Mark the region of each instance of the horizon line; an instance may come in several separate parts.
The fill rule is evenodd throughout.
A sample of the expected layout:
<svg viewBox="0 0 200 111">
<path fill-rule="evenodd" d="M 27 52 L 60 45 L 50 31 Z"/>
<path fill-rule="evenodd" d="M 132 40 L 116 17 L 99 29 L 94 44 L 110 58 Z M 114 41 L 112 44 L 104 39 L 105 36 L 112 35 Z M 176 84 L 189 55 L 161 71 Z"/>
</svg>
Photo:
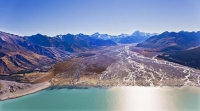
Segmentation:
<svg viewBox="0 0 200 111">
<path fill-rule="evenodd" d="M 124 33 L 118 34 L 114 34 L 104 33 L 98 32 L 98 31 L 91 34 L 87 34 L 80 32 L 81 33 L 76 33 L 76 34 L 68 32 L 68 33 L 61 34 L 57 34 L 53 36 L 52 35 L 44 34 L 40 33 L 40 32 L 33 34 L 28 35 L 24 35 L 18 34 L 14 32 L 4 31 L 0 30 L 0 32 L 2 32 L 15 35 L 25 37 L 26 36 L 30 36 L 39 34 L 50 37 L 53 37 L 61 35 L 65 35 L 69 34 L 74 35 L 84 34 L 85 35 L 89 35 L 89 36 L 94 34 L 97 33 L 102 34 L 106 34 L 112 36 L 118 36 L 124 34 L 130 35 L 134 33 L 135 32 L 140 31 L 138 32 L 153 34 L 158 34 L 158 35 L 163 33 L 166 32 L 171 32 L 169 33 L 173 32 L 178 33 L 183 31 L 184 32 L 199 32 L 200 30 L 196 31 L 181 30 L 177 31 L 169 31 L 167 30 L 160 33 L 154 32 L 148 32 L 137 30 L 136 30 L 132 33 L 130 34 Z"/>
</svg>

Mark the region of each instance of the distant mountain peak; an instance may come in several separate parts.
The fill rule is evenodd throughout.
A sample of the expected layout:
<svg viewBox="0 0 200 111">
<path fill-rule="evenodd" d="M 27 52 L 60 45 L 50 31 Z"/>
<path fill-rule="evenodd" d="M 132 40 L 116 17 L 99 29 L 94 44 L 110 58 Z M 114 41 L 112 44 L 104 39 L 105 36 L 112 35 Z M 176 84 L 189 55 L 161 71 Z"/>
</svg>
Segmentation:
<svg viewBox="0 0 200 111">
<path fill-rule="evenodd" d="M 131 35 L 129 34 L 125 34 L 123 33 L 118 36 L 120 37 L 127 37 Z"/>
<path fill-rule="evenodd" d="M 134 36 L 142 36 L 149 37 L 154 35 L 158 35 L 155 33 L 148 33 L 137 30 L 131 35 Z"/>
<path fill-rule="evenodd" d="M 100 33 L 99 32 L 97 32 L 93 34 L 97 34 L 100 35 Z"/>
<path fill-rule="evenodd" d="M 39 33 L 36 33 L 38 34 L 34 34 L 37 35 L 43 35 Z"/>
<path fill-rule="evenodd" d="M 98 32 L 95 33 L 90 36 L 97 36 L 102 35 Z"/>
<path fill-rule="evenodd" d="M 137 30 L 131 35 L 141 34 L 143 32 L 141 32 L 138 30 Z"/>
<path fill-rule="evenodd" d="M 47 35 L 43 35 L 39 33 L 36 34 L 31 36 L 35 37 L 46 36 L 47 38 Z"/>
<path fill-rule="evenodd" d="M 140 30 L 136 30 L 135 32 L 142 32 Z"/>
<path fill-rule="evenodd" d="M 76 34 L 79 35 L 85 35 L 82 33 L 78 33 L 80 34 Z"/>
</svg>

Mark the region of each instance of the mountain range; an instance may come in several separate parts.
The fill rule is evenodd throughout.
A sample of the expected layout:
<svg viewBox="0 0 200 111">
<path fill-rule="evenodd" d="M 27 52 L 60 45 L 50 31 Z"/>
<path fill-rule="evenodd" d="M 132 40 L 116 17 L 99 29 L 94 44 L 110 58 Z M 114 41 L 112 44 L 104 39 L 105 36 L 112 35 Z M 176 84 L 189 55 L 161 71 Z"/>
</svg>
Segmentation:
<svg viewBox="0 0 200 111">
<path fill-rule="evenodd" d="M 93 38 L 97 38 L 105 40 L 110 40 L 114 41 L 118 43 L 124 44 L 137 43 L 145 41 L 146 39 L 154 35 L 157 35 L 157 33 L 150 33 L 142 32 L 138 30 L 136 31 L 132 34 L 126 34 L 114 35 L 102 34 L 98 33 L 98 32 L 91 35 L 89 35 Z"/>
<path fill-rule="evenodd" d="M 200 31 L 198 32 L 189 32 L 185 31 L 175 32 L 170 32 L 166 31 L 159 35 L 152 36 L 142 43 L 137 44 L 137 47 L 151 48 L 152 51 L 176 51 L 183 50 L 189 48 L 198 46 L 200 42 Z"/>
<path fill-rule="evenodd" d="M 149 51 L 158 52 L 162 52 L 163 54 L 156 56 L 158 57 L 166 60 L 184 65 L 195 68 L 200 69 L 200 31 L 196 32 L 189 32 L 185 31 L 175 32 L 168 32 L 166 31 L 159 35 L 156 35 L 149 38 L 145 41 L 136 45 L 138 47 L 148 48 L 146 49 Z"/>
<path fill-rule="evenodd" d="M 152 33 L 154 34 L 141 32 L 136 30 L 132 35 L 124 34 L 119 35 L 113 36 L 107 34 L 103 34 L 95 33 L 91 35 L 79 34 L 75 35 L 71 34 L 59 35 L 52 37 L 45 35 L 39 34 L 28 36 L 21 36 L 8 33 L 4 32 L 0 32 L 0 75 L 6 74 L 23 73 L 35 71 L 45 71 L 50 69 L 52 64 L 59 61 L 67 60 L 80 55 L 81 52 L 92 50 L 96 50 L 102 46 L 107 46 L 105 47 L 117 45 L 118 43 L 122 44 L 139 43 L 135 47 L 141 47 L 145 48 L 149 51 L 159 52 L 163 52 L 159 57 L 163 59 L 196 68 L 200 68 L 198 60 L 197 61 L 200 50 L 200 32 L 189 32 L 185 31 L 175 32 L 164 32 L 160 34 Z"/>
<path fill-rule="evenodd" d="M 74 35 L 72 34 L 59 35 L 52 37 L 46 35 L 38 34 L 27 36 L 20 36 L 0 31 L 0 96 L 1 100 L 12 98 L 35 92 L 48 87 L 64 87 L 68 86 L 72 87 L 76 86 L 81 87 L 101 87 L 124 86 L 199 86 L 199 77 L 200 61 L 200 32 L 189 32 L 185 31 L 177 32 L 164 32 L 160 34 L 153 34 L 137 31 L 130 35 L 126 34 L 122 34 L 117 36 L 113 36 L 106 34 L 102 34 L 96 33 L 91 35 L 79 34 Z M 131 45 L 129 43 L 138 43 L 135 48 L 135 44 Z M 181 65 L 189 66 L 189 67 L 185 67 Z M 120 45 L 122 44 L 129 44 L 127 45 Z M 189 68 L 190 67 L 196 68 L 196 69 Z"/>
<path fill-rule="evenodd" d="M 57 36 L 55 37 L 50 37 L 45 35 L 37 34 L 35 35 L 22 37 L 17 35 L 12 34 L 3 32 L 0 32 L 0 75 L 5 74 L 22 73 L 29 72 L 37 70 L 42 71 L 48 70 L 50 67 L 51 69 L 50 64 L 67 59 L 74 57 L 72 52 L 78 53 L 76 52 L 78 52 L 95 49 L 99 47 L 100 46 L 108 46 L 117 45 L 116 43 L 110 40 L 104 40 L 100 39 L 92 38 L 89 36 L 81 34 L 77 35 L 72 35 L 70 34 Z"/>
</svg>

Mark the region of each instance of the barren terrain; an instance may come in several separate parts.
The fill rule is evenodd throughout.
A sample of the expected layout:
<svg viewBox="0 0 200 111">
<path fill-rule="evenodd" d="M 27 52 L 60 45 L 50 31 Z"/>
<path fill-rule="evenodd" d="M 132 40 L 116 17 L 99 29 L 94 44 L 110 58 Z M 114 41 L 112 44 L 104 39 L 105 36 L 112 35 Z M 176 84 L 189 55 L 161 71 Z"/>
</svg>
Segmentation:
<svg viewBox="0 0 200 111">
<path fill-rule="evenodd" d="M 13 82 L 10 84 L 11 81 L 1 80 L 0 83 L 2 84 L 0 92 L 0 99 L 7 97 L 6 95 L 14 94 L 16 95 L 11 97 L 22 96 L 17 94 L 24 91 L 31 93 L 41 89 L 46 88 L 50 86 L 77 86 L 81 87 L 100 86 L 106 87 L 119 86 L 174 86 L 178 87 L 183 86 L 200 86 L 200 70 L 195 69 L 185 66 L 163 60 L 159 60 L 154 57 L 159 53 L 145 51 L 144 49 L 136 48 L 132 45 L 120 45 L 116 46 L 102 47 L 99 49 L 94 51 L 90 51 L 82 53 L 77 53 L 75 57 L 70 60 L 66 61 L 60 62 L 51 66 L 52 68 L 47 72 L 36 72 L 25 74 L 18 74 L 11 77 L 19 77 L 18 82 L 21 83 Z"/>
<path fill-rule="evenodd" d="M 157 60 L 154 56 L 159 53 L 145 51 L 142 49 L 137 49 L 131 45 L 119 45 L 121 46 L 104 47 L 97 51 L 92 51 L 89 53 L 94 53 L 94 55 L 83 57 L 75 58 L 77 59 L 69 62 L 61 63 L 64 64 L 68 64 L 66 68 L 58 74 L 51 80 L 54 85 L 70 85 L 93 86 L 125 86 L 129 85 L 134 86 L 199 86 L 199 77 L 200 71 L 195 69 L 162 60 Z M 59 66 L 62 67 L 63 65 Z"/>
</svg>

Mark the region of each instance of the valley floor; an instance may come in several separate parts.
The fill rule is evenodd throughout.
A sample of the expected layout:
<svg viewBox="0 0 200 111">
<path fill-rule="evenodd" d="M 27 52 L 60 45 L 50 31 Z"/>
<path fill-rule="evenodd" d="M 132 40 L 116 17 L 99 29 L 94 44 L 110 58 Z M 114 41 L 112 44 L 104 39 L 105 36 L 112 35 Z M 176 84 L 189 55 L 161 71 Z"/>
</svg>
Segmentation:
<svg viewBox="0 0 200 111">
<path fill-rule="evenodd" d="M 175 87 L 186 86 L 193 86 L 200 87 L 200 70 L 198 70 L 184 66 L 174 63 L 163 60 L 159 60 L 154 57 L 159 53 L 148 52 L 143 49 L 136 48 L 132 45 L 117 45 L 119 46 L 102 47 L 95 51 L 90 51 L 79 54 L 77 54 L 77 57 L 72 59 L 68 61 L 64 61 L 56 64 L 52 66 L 53 68 L 47 72 L 37 72 L 29 74 L 22 74 L 21 82 L 26 81 L 26 83 L 20 83 L 8 81 L 1 80 L 2 87 L 0 91 L 0 100 L 12 98 L 24 95 L 38 91 L 46 88 L 50 86 L 77 86 L 81 87 L 100 86 L 112 87 L 113 86 L 171 86 Z"/>
</svg>

